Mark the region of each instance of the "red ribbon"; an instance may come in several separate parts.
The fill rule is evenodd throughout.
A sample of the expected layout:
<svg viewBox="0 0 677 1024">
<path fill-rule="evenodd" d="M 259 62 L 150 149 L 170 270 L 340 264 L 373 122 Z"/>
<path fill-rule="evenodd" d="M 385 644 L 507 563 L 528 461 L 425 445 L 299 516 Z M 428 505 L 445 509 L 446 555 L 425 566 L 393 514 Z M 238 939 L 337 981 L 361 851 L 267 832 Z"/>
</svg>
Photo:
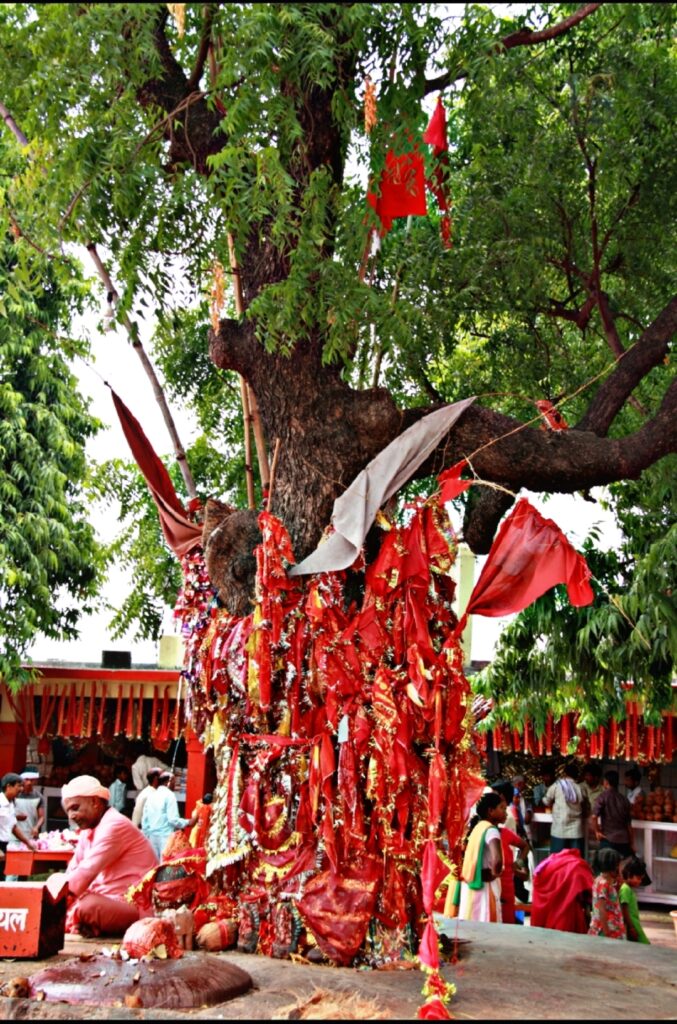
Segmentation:
<svg viewBox="0 0 677 1024">
<path fill-rule="evenodd" d="M 97 733 L 99 737 L 103 737 L 105 705 L 107 694 L 107 685 L 104 681 L 100 702 L 97 725 Z"/>
<path fill-rule="evenodd" d="M 153 698 L 151 715 L 150 736 L 153 742 L 157 737 L 157 718 L 159 694 L 159 687 L 155 684 L 153 692 Z"/>
<path fill-rule="evenodd" d="M 118 735 L 122 730 L 122 725 L 121 721 L 122 717 L 122 703 L 123 689 L 122 684 L 119 684 L 117 702 L 115 723 L 114 730 L 114 735 Z"/>
<path fill-rule="evenodd" d="M 126 733 L 128 737 L 132 738 L 133 724 L 133 700 L 134 688 L 132 683 L 129 688 L 127 700 Z"/>
</svg>

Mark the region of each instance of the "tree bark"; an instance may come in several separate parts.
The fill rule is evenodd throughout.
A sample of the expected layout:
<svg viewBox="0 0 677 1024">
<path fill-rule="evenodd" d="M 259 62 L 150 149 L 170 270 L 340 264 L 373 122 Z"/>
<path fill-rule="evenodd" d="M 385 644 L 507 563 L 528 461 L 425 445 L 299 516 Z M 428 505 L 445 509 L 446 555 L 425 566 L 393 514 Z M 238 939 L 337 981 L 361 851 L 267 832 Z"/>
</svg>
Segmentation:
<svg viewBox="0 0 677 1024">
<path fill-rule="evenodd" d="M 288 358 L 265 355 L 249 329 L 225 320 L 219 333 L 210 335 L 210 356 L 221 369 L 235 369 L 246 377 L 259 402 L 267 436 L 282 439 L 276 486 L 276 512 L 289 528 L 299 559 L 312 550 L 330 519 L 333 502 L 370 460 L 405 429 L 436 406 L 399 410 L 385 389 L 356 391 L 340 380 L 335 370 L 322 366 L 313 347 L 300 344 Z M 677 382 L 669 388 L 657 413 L 632 435 L 610 439 L 605 436 L 624 400 L 649 370 L 664 360 L 670 337 L 677 328 L 677 303 L 674 299 L 644 333 L 592 399 L 585 417 L 577 427 L 559 432 L 535 428 L 475 403 L 416 474 L 421 479 L 467 457 L 479 478 L 517 492 L 522 488 L 567 493 L 623 479 L 637 479 L 644 469 L 677 448 Z M 465 539 L 476 553 L 486 552 L 509 501 L 505 494 L 495 492 L 474 504 L 465 527 Z"/>
</svg>

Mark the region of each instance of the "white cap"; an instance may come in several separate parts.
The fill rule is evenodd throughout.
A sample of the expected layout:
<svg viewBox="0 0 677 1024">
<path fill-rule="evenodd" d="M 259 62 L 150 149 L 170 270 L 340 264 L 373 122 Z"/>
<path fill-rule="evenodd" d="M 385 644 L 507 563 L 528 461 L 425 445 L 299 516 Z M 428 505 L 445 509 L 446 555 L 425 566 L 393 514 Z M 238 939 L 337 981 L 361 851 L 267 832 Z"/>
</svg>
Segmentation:
<svg viewBox="0 0 677 1024">
<path fill-rule="evenodd" d="M 100 783 L 95 777 L 87 775 L 81 775 L 73 779 L 62 787 L 62 801 L 75 797 L 98 797 L 107 801 L 110 797 L 109 790 Z"/>
</svg>

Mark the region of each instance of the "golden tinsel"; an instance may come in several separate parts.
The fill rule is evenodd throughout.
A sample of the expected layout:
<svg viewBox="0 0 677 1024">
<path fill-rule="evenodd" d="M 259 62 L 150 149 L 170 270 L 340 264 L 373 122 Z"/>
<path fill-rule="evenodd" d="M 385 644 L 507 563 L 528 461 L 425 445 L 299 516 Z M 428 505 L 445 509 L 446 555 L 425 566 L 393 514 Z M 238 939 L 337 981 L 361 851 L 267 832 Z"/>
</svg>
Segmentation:
<svg viewBox="0 0 677 1024">
<path fill-rule="evenodd" d="M 365 132 L 369 134 L 377 122 L 377 113 L 376 90 L 375 86 L 372 82 L 370 76 L 367 75 L 365 81 L 364 108 L 364 118 Z"/>
<path fill-rule="evenodd" d="M 185 32 L 185 13 L 186 3 L 168 3 L 167 7 L 176 24 L 179 37 L 183 37 Z"/>
<path fill-rule="evenodd" d="M 210 292 L 210 319 L 212 328 L 215 333 L 218 332 L 220 323 L 221 313 L 224 307 L 225 299 L 224 272 L 222 264 L 218 260 L 214 260 L 211 267 L 212 277 L 212 282 Z"/>
</svg>

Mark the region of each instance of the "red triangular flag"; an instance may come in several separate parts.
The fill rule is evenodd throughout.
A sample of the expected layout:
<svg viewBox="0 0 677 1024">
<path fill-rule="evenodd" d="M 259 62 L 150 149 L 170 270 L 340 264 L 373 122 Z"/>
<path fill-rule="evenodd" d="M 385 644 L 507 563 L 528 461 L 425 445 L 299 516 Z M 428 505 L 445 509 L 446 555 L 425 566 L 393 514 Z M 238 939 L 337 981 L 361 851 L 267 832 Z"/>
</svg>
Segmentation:
<svg viewBox="0 0 677 1024">
<path fill-rule="evenodd" d="M 423 136 L 423 141 L 433 146 L 435 155 L 437 157 L 440 153 L 448 150 L 446 112 L 440 96 L 438 99 L 435 109 Z"/>
<path fill-rule="evenodd" d="M 128 408 L 111 388 L 112 397 L 124 433 L 136 462 L 145 479 L 158 508 L 162 531 L 169 546 L 179 559 L 201 543 L 202 529 L 187 518 L 186 511 L 177 495 L 172 481 L 166 468 L 153 449 L 139 423 Z"/>
<path fill-rule="evenodd" d="M 521 611 L 556 584 L 565 583 L 571 604 L 577 607 L 591 604 L 595 597 L 589 582 L 590 572 L 585 560 L 572 546 L 557 525 L 551 520 L 547 520 L 525 499 L 520 499 L 511 513 L 501 526 L 478 581 L 474 588 L 464 615 L 456 630 L 459 636 L 470 613 L 493 617 L 502 616 Z"/>
<path fill-rule="evenodd" d="M 451 236 L 451 220 L 449 214 L 450 205 L 447 194 L 447 190 L 444 178 L 444 167 L 448 159 L 442 155 L 448 152 L 446 112 L 440 96 L 423 137 L 423 141 L 433 146 L 433 155 L 438 161 L 432 176 L 427 183 L 437 200 L 439 209 L 443 214 L 440 224 L 441 234 L 444 247 L 450 249 L 452 245 Z"/>
</svg>

